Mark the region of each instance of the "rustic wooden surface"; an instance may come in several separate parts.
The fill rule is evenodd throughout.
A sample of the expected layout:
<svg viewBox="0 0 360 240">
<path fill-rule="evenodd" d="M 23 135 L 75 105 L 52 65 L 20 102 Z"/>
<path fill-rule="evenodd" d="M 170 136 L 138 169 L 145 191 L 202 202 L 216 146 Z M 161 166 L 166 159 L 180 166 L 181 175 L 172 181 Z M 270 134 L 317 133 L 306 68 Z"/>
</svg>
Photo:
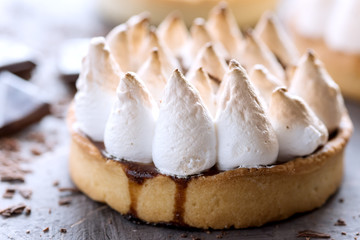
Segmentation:
<svg viewBox="0 0 360 240">
<path fill-rule="evenodd" d="M 295 239 L 298 232 L 309 229 L 330 234 L 333 239 L 353 239 L 360 236 L 356 235 L 360 230 L 360 104 L 347 100 L 347 105 L 355 127 L 355 131 L 346 152 L 346 164 L 344 181 L 340 189 L 323 207 L 309 213 L 297 215 L 287 220 L 266 225 L 260 228 L 255 228 L 240 230 L 212 231 L 208 232 L 132 223 L 105 205 L 91 200 L 81 193 L 58 192 L 59 187 L 73 187 L 68 171 L 68 156 L 69 138 L 63 118 L 52 116 L 47 117 L 37 124 L 15 136 L 20 141 L 22 154 L 30 160 L 22 163 L 22 167 L 33 171 L 25 176 L 25 183 L 16 184 L 0 183 L 0 196 L 4 193 L 6 188 L 33 189 L 33 194 L 30 200 L 23 199 L 17 192 L 12 199 L 0 198 L 0 209 L 22 202 L 31 207 L 32 211 L 29 216 L 23 214 L 9 218 L 0 218 L 0 239 L 185 239 L 199 238 L 204 239 L 270 239 Z M 92 1 L 81 0 L 77 2 L 68 0 L 64 1 L 20 0 L 0 0 L 0 37 L 6 36 L 24 42 L 39 52 L 39 65 L 34 73 L 31 81 L 46 89 L 45 96 L 58 106 L 60 101 L 62 108 L 67 105 L 62 103 L 71 98 L 72 90 L 59 80 L 56 65 L 58 45 L 68 38 L 87 37 L 105 34 L 109 28 L 102 24 L 94 11 L 95 7 Z M 52 146 L 37 157 L 31 153 L 31 142 L 26 140 L 26 136 L 33 132 L 40 132 L 44 134 L 46 142 Z M 69 197 L 73 200 L 69 205 L 59 206 L 58 201 L 65 197 Z M 340 217 L 345 220 L 347 226 L 333 226 Z M 66 228 L 68 233 L 61 233 L 60 228 Z M 59 186 L 53 186 L 54 181 L 59 181 Z M 48 226 L 50 231 L 43 232 Z"/>
</svg>

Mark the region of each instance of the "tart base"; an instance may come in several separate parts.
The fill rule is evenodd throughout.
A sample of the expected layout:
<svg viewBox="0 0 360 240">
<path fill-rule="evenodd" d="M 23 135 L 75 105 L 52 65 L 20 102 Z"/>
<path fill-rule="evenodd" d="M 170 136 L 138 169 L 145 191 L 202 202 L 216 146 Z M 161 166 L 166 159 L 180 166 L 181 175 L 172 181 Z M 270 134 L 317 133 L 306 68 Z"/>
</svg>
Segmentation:
<svg viewBox="0 0 360 240">
<path fill-rule="evenodd" d="M 285 219 L 296 213 L 309 211 L 321 206 L 336 191 L 340 184 L 343 176 L 344 149 L 352 133 L 352 125 L 348 115 L 344 114 L 340 127 L 336 135 L 322 148 L 315 153 L 305 158 L 298 158 L 288 162 L 270 167 L 248 168 L 240 168 L 211 175 L 198 175 L 185 178 L 177 178 L 160 174 L 148 174 L 139 167 L 137 171 L 142 177 L 134 179 L 127 162 L 106 159 L 96 145 L 86 137 L 72 128 L 75 122 L 74 114 L 71 109 L 68 116 L 68 124 L 71 131 L 70 172 L 72 178 L 77 187 L 93 200 L 106 203 L 111 207 L 122 214 L 128 214 L 150 223 L 165 223 L 205 229 L 241 228 L 260 226 L 269 222 Z"/>
<path fill-rule="evenodd" d="M 301 52 L 305 52 L 309 47 L 315 50 L 315 51 L 319 57 L 325 65 L 325 67 L 341 89 L 342 93 L 346 96 L 356 100 L 360 100 L 360 54 L 353 54 L 345 53 L 333 50 L 327 47 L 326 43 L 321 39 L 314 39 L 306 38 L 296 33 L 294 29 L 292 29 L 292 35 L 295 43 L 297 47 Z"/>
</svg>

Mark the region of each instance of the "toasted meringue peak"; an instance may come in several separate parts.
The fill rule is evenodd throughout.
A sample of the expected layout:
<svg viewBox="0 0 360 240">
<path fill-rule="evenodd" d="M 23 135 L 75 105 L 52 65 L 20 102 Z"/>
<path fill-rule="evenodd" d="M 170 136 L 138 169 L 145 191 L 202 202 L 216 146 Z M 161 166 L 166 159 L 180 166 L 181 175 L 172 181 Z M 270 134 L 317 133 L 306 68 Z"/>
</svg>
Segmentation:
<svg viewBox="0 0 360 240">
<path fill-rule="evenodd" d="M 215 96 L 214 96 L 210 80 L 207 73 L 200 67 L 190 79 L 190 83 L 194 85 L 197 90 L 198 90 L 201 98 L 213 117 L 215 117 L 216 111 L 216 107 Z"/>
<path fill-rule="evenodd" d="M 144 45 L 144 47 L 142 53 L 142 59 L 146 60 L 146 58 L 150 55 L 154 48 L 157 48 L 162 66 L 163 66 L 164 73 L 168 79 L 169 75 L 170 76 L 174 69 L 178 67 L 178 64 L 176 60 L 171 53 L 168 48 L 166 48 L 159 39 L 155 31 L 151 29 L 147 37 L 147 41 Z"/>
<path fill-rule="evenodd" d="M 222 81 L 223 77 L 225 74 L 227 69 L 225 60 L 220 57 L 214 49 L 212 44 L 211 43 L 207 43 L 201 50 L 195 60 L 188 72 L 187 77 L 194 75 L 194 72 L 200 67 L 202 67 L 204 71 L 208 72 L 209 78 L 213 81 L 211 81 L 213 86 L 218 87 L 218 84 Z M 214 88 L 215 92 L 218 88 Z"/>
<path fill-rule="evenodd" d="M 239 50 L 238 47 L 242 39 L 241 33 L 235 19 L 225 2 L 221 2 L 212 9 L 209 15 L 208 20 L 206 24 L 208 30 L 212 38 L 216 41 L 221 42 L 229 54 L 230 58 L 236 58 Z"/>
<path fill-rule="evenodd" d="M 318 118 L 305 101 L 298 97 L 290 94 L 283 88 L 278 88 L 273 93 L 271 97 L 271 101 L 268 115 L 277 135 L 279 143 L 279 161 L 283 162 L 299 156 L 305 156 L 314 152 L 319 146 L 323 146 L 328 140 L 328 132 L 326 127 L 322 121 Z"/>
<path fill-rule="evenodd" d="M 206 21 L 202 18 L 196 18 L 193 22 L 193 23 L 190 29 L 191 39 L 191 49 L 190 49 L 192 57 L 195 58 L 199 51 L 206 43 L 211 42 L 218 53 L 221 57 L 228 58 L 228 54 L 222 43 L 218 42 L 213 42 L 211 37 L 205 26 Z"/>
<path fill-rule="evenodd" d="M 252 69 L 250 73 L 250 79 L 251 81 L 259 92 L 260 96 L 264 99 L 265 102 L 267 107 L 269 106 L 271 97 L 274 90 L 280 86 L 285 87 L 283 84 L 262 65 L 255 65 Z"/>
<path fill-rule="evenodd" d="M 241 49 L 240 58 L 242 62 L 247 68 L 247 69 L 251 69 L 255 64 L 261 64 L 265 66 L 270 72 L 283 81 L 285 78 L 284 71 L 282 67 L 279 62 L 277 62 L 276 58 L 270 50 L 266 46 L 261 40 L 257 39 L 253 34 L 249 32 L 246 36 L 246 40 Z"/>
<path fill-rule="evenodd" d="M 174 55 L 179 55 L 179 51 L 181 50 L 188 40 L 189 36 L 189 33 L 185 24 L 181 17 L 179 12 L 174 12 L 170 14 L 169 14 L 157 28 L 157 32 L 160 38 L 163 39 L 164 43 L 171 51 Z"/>
<path fill-rule="evenodd" d="M 228 81 L 226 81 L 230 78 L 223 78 L 223 80 L 220 84 L 219 88 L 216 94 L 217 95 L 217 99 L 221 98 L 224 93 L 224 91 L 227 87 Z M 234 59 L 232 59 L 231 61 L 230 59 L 229 67 L 229 71 L 234 69 L 235 68 L 242 68 L 239 62 Z"/>
<path fill-rule="evenodd" d="M 130 54 L 131 54 L 133 59 L 136 58 L 143 56 L 142 49 L 147 36 L 149 31 L 149 15 L 146 11 L 142 13 L 134 16 L 129 19 L 126 23 L 126 24 L 128 28 L 128 38 Z M 133 60 L 131 70 L 136 71 L 139 64 L 135 61 L 134 62 Z"/>
<path fill-rule="evenodd" d="M 157 103 L 157 104 L 161 104 L 160 103 L 166 83 L 166 79 L 162 66 L 160 58 L 158 49 L 154 48 L 150 55 L 148 59 L 141 67 L 138 72 L 139 77 L 142 79 L 152 95 Z"/>
<path fill-rule="evenodd" d="M 211 168 L 216 163 L 216 141 L 215 128 L 208 110 L 204 106 L 197 92 L 185 79 L 179 70 L 175 70 L 168 82 L 164 92 L 164 96 L 160 108 L 159 116 L 156 127 L 153 145 L 153 162 L 160 172 L 164 174 L 182 176 L 200 173 L 204 170 Z"/>
<path fill-rule="evenodd" d="M 274 14 L 270 12 L 265 12 L 262 16 L 255 29 L 254 34 L 265 43 L 268 47 L 277 57 L 284 66 L 296 65 L 299 59 L 299 54 L 295 46 L 288 36 L 278 20 Z"/>
<path fill-rule="evenodd" d="M 299 96 L 304 99 L 315 113 L 326 126 L 330 134 L 338 128 L 343 113 L 345 109 L 344 102 L 338 86 L 333 80 L 323 66 L 321 62 L 317 59 L 312 51 L 308 51 L 301 59 L 298 67 L 294 74 L 289 88 L 289 92 Z"/>
<path fill-rule="evenodd" d="M 105 128 L 104 142 L 107 153 L 117 158 L 135 162 L 149 163 L 152 162 L 152 142 L 154 134 L 157 108 L 156 104 L 143 84 L 139 81 L 134 73 L 126 73 L 122 78 L 117 89 L 117 96 Z"/>
<path fill-rule="evenodd" d="M 115 90 L 120 78 L 121 73 L 119 67 L 110 53 L 108 46 L 107 46 L 103 37 L 98 37 L 91 40 L 87 56 L 83 59 L 82 71 L 77 82 L 77 87 L 78 91 L 75 96 L 75 110 L 78 128 L 95 141 L 102 141 L 106 122 L 110 112 L 111 106 L 115 97 Z"/>
<path fill-rule="evenodd" d="M 276 135 L 257 97 L 245 71 L 242 67 L 235 67 L 226 74 L 225 78 L 227 78 L 228 83 L 220 102 L 220 106 L 216 121 L 218 141 L 218 169 L 225 170 L 235 168 L 241 166 L 252 166 L 272 164 L 276 161 L 279 147 Z"/>
<path fill-rule="evenodd" d="M 131 68 L 130 60 L 131 61 L 129 50 L 129 45 L 128 38 L 127 27 L 125 24 L 121 24 L 116 27 L 110 31 L 106 37 L 106 40 L 113 55 L 115 59 L 123 71 L 129 71 Z"/>
</svg>

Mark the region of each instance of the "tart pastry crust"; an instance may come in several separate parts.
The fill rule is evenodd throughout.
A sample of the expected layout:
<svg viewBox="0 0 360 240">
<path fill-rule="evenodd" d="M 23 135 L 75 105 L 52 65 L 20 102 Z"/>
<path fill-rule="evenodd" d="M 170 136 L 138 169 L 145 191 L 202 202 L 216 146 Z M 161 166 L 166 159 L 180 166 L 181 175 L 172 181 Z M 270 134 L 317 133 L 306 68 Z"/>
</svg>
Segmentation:
<svg viewBox="0 0 360 240">
<path fill-rule="evenodd" d="M 189 227 L 221 229 L 230 227 L 241 228 L 260 226 L 269 222 L 285 219 L 296 213 L 309 211 L 321 206 L 336 191 L 340 184 L 343 176 L 344 149 L 351 135 L 353 127 L 347 112 L 343 114 L 340 125 L 335 135 L 321 148 L 309 156 L 295 159 L 288 162 L 267 167 L 249 168 L 239 168 L 222 172 L 215 172 L 189 176 L 185 178 L 178 178 L 147 171 L 146 165 L 122 161 L 117 161 L 105 158 L 100 149 L 88 138 L 74 128 L 75 118 L 73 106 L 71 107 L 67 118 L 72 140 L 70 154 L 70 174 L 76 186 L 93 200 L 106 203 L 111 207 L 122 214 L 129 215 L 150 223 L 163 223 Z"/>
</svg>

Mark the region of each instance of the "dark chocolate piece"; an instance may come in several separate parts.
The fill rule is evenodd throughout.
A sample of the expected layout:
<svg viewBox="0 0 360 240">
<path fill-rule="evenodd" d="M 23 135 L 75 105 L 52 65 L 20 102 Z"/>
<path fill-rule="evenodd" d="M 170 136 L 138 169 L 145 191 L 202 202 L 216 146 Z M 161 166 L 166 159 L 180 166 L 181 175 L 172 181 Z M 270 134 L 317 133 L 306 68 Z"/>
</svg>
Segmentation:
<svg viewBox="0 0 360 240">
<path fill-rule="evenodd" d="M 61 198 L 58 202 L 59 205 L 61 206 L 65 205 L 69 205 L 72 201 L 72 199 L 68 197 L 63 197 L 65 198 Z"/>
<path fill-rule="evenodd" d="M 8 72 L 2 72 L 0 75 L 0 137 L 15 133 L 32 124 L 41 120 L 42 118 L 50 113 L 50 105 L 44 101 L 39 93 L 39 89 L 31 83 L 23 80 L 16 76 Z"/>
<path fill-rule="evenodd" d="M 328 238 L 332 237 L 328 234 L 318 232 L 310 230 L 306 230 L 298 232 L 297 236 L 298 238 L 301 237 L 318 238 Z"/>
<path fill-rule="evenodd" d="M 57 67 L 60 75 L 63 81 L 69 83 L 75 83 L 78 77 L 81 70 L 81 65 L 83 57 L 86 55 L 90 41 L 90 39 L 84 38 L 79 38 L 77 39 L 72 39 L 68 40 L 60 46 L 59 58 L 57 63 Z"/>
<path fill-rule="evenodd" d="M 57 189 L 61 192 L 68 192 L 77 193 L 81 191 L 77 188 L 69 187 L 62 187 Z"/>
<path fill-rule="evenodd" d="M 13 73 L 26 79 L 30 78 L 32 70 L 36 67 L 36 54 L 34 50 L 25 45 L 10 39 L 2 37 L 0 40 L 0 71 L 8 71 Z"/>
<path fill-rule="evenodd" d="M 0 215 L 4 216 L 5 217 L 9 217 L 20 214 L 23 212 L 26 207 L 26 205 L 21 203 L 22 204 L 19 204 L 12 206 L 9 207 L 0 211 Z"/>
</svg>

